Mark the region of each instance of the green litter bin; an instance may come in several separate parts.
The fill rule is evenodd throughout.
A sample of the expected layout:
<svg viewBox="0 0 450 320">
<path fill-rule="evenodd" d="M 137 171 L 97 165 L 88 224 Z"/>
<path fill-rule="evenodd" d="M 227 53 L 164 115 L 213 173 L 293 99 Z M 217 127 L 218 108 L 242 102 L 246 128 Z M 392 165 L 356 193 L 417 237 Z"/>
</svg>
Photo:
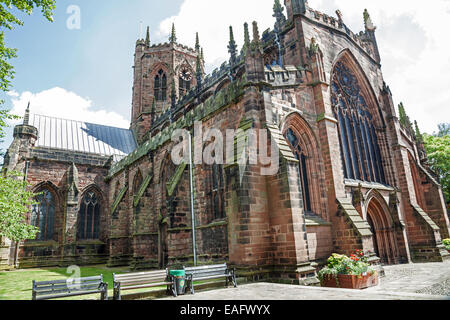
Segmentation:
<svg viewBox="0 0 450 320">
<path fill-rule="evenodd" d="M 175 278 L 175 282 L 176 290 L 178 295 L 184 295 L 185 293 L 185 270 L 172 270 L 168 273 Z"/>
</svg>

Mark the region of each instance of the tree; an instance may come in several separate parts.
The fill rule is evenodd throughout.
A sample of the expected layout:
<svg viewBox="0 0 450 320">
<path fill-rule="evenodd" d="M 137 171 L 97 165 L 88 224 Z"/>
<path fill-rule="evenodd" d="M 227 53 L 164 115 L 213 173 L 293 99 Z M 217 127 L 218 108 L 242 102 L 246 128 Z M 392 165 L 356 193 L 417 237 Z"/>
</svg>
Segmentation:
<svg viewBox="0 0 450 320">
<path fill-rule="evenodd" d="M 423 137 L 427 154 L 429 164 L 431 169 L 439 176 L 444 194 L 448 205 L 450 205 L 450 131 L 449 133 L 450 124 L 439 124 L 439 133 L 432 135 L 424 134 Z"/>
<path fill-rule="evenodd" d="M 33 200 L 36 195 L 26 190 L 29 186 L 20 173 L 15 172 L 11 172 L 5 175 L 0 173 L 0 237 L 4 237 L 17 242 L 28 239 L 35 239 L 39 229 L 26 223 L 25 215 L 29 212 L 30 207 L 37 203 Z"/>
<path fill-rule="evenodd" d="M 27 224 L 25 220 L 25 215 L 33 203 L 33 199 L 35 195 L 27 191 L 28 184 L 24 180 L 20 178 L 20 174 L 13 172 L 6 174 L 2 170 L 0 173 L 0 237 L 6 237 L 17 242 L 22 240 L 35 238 L 38 230 L 34 227 Z M 13 66 L 8 62 L 17 56 L 17 49 L 9 48 L 5 45 L 5 29 L 11 30 L 17 25 L 22 26 L 23 22 L 15 16 L 13 12 L 21 12 L 31 15 L 35 8 L 40 8 L 43 16 L 49 21 L 53 21 L 53 11 L 56 6 L 56 0 L 0 0 L 0 42 L 0 90 L 8 93 L 14 74 Z M 19 118 L 3 108 L 4 101 L 0 99 L 0 141 L 5 135 L 4 127 L 8 127 L 5 120 Z"/>
<path fill-rule="evenodd" d="M 4 92 L 8 92 L 11 84 L 12 79 L 14 79 L 14 72 L 13 67 L 8 61 L 17 57 L 17 49 L 9 48 L 5 45 L 5 29 L 12 30 L 17 25 L 21 26 L 25 23 L 13 14 L 12 10 L 25 13 L 31 15 L 35 8 L 40 8 L 42 14 L 48 21 L 53 22 L 53 11 L 56 7 L 56 0 L 0 0 L 0 30 L 2 30 L 0 33 L 0 90 Z M 8 110 L 3 109 L 4 100 L 0 100 L 0 139 L 4 138 L 5 133 L 3 128 L 7 127 L 5 120 L 17 118 L 17 116 L 10 115 Z"/>
</svg>

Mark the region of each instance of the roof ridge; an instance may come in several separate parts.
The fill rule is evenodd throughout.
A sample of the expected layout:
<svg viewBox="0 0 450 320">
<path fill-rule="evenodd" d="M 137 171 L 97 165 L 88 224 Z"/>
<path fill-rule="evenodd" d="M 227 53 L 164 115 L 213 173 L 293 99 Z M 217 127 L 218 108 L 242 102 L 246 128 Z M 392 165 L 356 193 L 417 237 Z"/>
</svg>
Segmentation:
<svg viewBox="0 0 450 320">
<path fill-rule="evenodd" d="M 33 113 L 31 111 L 30 115 L 48 118 L 60 120 L 82 123 L 88 124 L 95 125 L 112 128 L 130 131 L 130 129 L 128 128 L 117 127 L 109 125 L 102 124 L 90 122 L 83 121 L 65 118 L 58 117 L 45 115 L 41 114 Z"/>
</svg>

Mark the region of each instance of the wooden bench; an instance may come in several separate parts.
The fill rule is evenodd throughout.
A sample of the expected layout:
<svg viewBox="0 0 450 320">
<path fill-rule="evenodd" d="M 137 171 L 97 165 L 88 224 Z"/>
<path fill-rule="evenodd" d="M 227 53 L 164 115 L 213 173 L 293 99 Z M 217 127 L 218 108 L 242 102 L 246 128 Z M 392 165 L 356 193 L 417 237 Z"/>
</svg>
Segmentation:
<svg viewBox="0 0 450 320">
<path fill-rule="evenodd" d="M 172 294 L 177 298 L 177 293 L 175 283 L 175 278 L 169 275 L 168 269 L 156 271 L 136 273 L 120 274 L 113 274 L 114 290 L 114 300 L 121 300 L 121 290 L 130 290 L 162 286 L 167 285 L 167 292 Z"/>
<path fill-rule="evenodd" d="M 233 283 L 234 287 L 238 287 L 237 286 L 236 278 L 234 269 L 229 269 L 226 264 L 221 264 L 217 265 L 213 265 L 193 267 L 184 267 L 186 274 L 186 281 L 189 287 L 192 294 L 194 294 L 194 286 L 193 282 L 196 281 L 215 279 L 224 278 L 226 279 L 226 286 L 228 287 L 229 282 Z"/>
<path fill-rule="evenodd" d="M 103 275 L 99 276 L 61 280 L 37 282 L 33 279 L 32 296 L 32 300 L 45 300 L 84 295 L 99 293 L 101 294 L 101 300 L 108 300 L 107 283 L 103 281 Z"/>
</svg>

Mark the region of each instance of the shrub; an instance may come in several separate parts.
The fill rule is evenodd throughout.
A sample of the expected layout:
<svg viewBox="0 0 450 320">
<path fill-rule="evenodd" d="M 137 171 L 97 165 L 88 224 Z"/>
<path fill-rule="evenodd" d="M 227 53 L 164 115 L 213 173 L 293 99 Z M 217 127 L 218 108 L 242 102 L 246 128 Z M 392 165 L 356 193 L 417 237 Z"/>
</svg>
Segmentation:
<svg viewBox="0 0 450 320">
<path fill-rule="evenodd" d="M 450 239 L 445 239 L 444 238 L 443 243 L 447 250 L 450 250 Z"/>
<path fill-rule="evenodd" d="M 318 275 L 320 280 L 322 281 L 325 275 L 332 275 L 336 277 L 338 275 L 353 275 L 358 276 L 373 275 L 377 273 L 368 263 L 367 257 L 362 251 L 358 250 L 349 257 L 345 255 L 333 254 L 328 260 L 328 265 L 319 271 Z"/>
</svg>

